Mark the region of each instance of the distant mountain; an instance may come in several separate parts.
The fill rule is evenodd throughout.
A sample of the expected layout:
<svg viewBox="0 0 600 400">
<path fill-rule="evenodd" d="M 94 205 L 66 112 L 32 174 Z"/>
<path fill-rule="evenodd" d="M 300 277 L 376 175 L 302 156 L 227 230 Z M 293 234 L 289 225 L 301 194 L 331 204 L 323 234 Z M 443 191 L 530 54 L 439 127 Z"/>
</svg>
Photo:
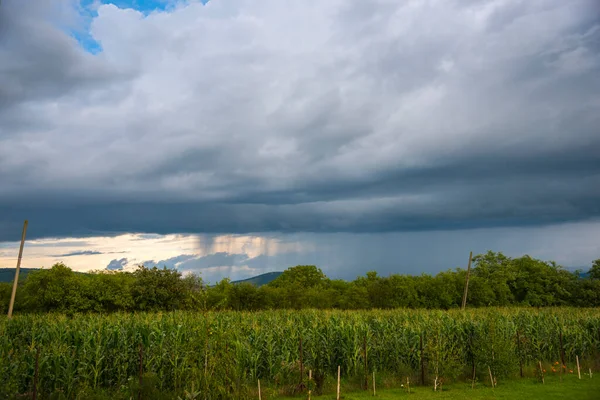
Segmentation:
<svg viewBox="0 0 600 400">
<path fill-rule="evenodd" d="M 14 279 L 15 273 L 16 268 L 0 268 L 0 283 L 5 282 L 11 283 Z M 19 275 L 19 279 L 20 281 L 26 277 L 29 272 L 37 270 L 38 269 L 32 268 L 21 268 L 20 271 Z"/>
<path fill-rule="evenodd" d="M 242 280 L 234 281 L 231 283 L 250 283 L 259 286 L 265 285 L 269 283 L 278 277 L 283 273 L 281 272 L 278 271 L 274 272 L 270 272 L 263 274 L 250 278 Z"/>
</svg>

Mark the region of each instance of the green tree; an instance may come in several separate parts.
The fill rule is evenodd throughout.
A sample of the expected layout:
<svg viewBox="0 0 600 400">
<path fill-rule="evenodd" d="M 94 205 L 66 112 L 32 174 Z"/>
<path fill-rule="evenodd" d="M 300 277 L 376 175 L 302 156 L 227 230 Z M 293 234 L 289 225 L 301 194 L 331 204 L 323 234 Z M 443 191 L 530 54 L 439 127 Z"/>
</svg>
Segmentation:
<svg viewBox="0 0 600 400">
<path fill-rule="evenodd" d="M 313 265 L 300 265 L 286 269 L 281 275 L 268 284 L 273 287 L 284 287 L 297 286 L 304 289 L 308 288 L 317 287 L 324 285 L 328 279 L 322 271 L 322 270 Z"/>
<path fill-rule="evenodd" d="M 489 250 L 487 253 L 473 257 L 473 276 L 477 277 L 487 282 L 489 286 L 488 297 L 480 300 L 489 305 L 503 306 L 512 304 L 514 300 L 513 294 L 511 290 L 511 283 L 516 279 L 516 272 L 511 259 L 500 252 L 496 253 Z"/>
<path fill-rule="evenodd" d="M 231 309 L 240 311 L 241 310 L 248 310 L 252 311 L 261 309 L 263 305 L 262 293 L 258 291 L 258 288 L 254 285 L 243 281 L 242 283 L 231 285 L 228 294 L 228 305 Z"/>
<path fill-rule="evenodd" d="M 177 270 L 164 268 L 160 269 L 156 267 L 150 268 L 141 265 L 133 274 L 134 280 L 131 286 L 131 292 L 133 301 L 137 309 L 144 311 L 157 310 L 174 310 L 181 307 L 184 302 L 186 296 L 185 289 L 185 283 L 181 278 L 181 274 Z"/>
<path fill-rule="evenodd" d="M 600 280 L 600 259 L 598 259 L 593 261 L 592 266 L 589 271 L 589 278 L 593 280 Z"/>
<path fill-rule="evenodd" d="M 211 287 L 207 288 L 206 296 L 206 300 L 207 308 L 213 310 L 221 310 L 230 308 L 231 306 L 229 302 L 230 297 L 230 293 L 234 285 L 231 284 L 231 280 L 228 278 L 224 278 L 215 285 Z"/>
<path fill-rule="evenodd" d="M 24 283 L 23 288 L 25 308 L 34 311 L 48 311 L 55 310 L 65 312 L 81 312 L 93 310 L 93 302 L 89 297 L 90 289 L 89 284 L 90 280 L 88 276 L 74 272 L 68 267 L 61 263 L 57 263 L 49 269 L 43 269 L 29 273 Z"/>
<path fill-rule="evenodd" d="M 128 272 L 114 271 L 100 271 L 89 275 L 88 295 L 90 299 L 91 303 L 90 307 L 95 311 L 106 311 L 110 312 L 119 311 L 129 311 L 134 309 L 135 304 L 132 295 L 132 286 L 134 282 L 134 275 Z"/>
</svg>

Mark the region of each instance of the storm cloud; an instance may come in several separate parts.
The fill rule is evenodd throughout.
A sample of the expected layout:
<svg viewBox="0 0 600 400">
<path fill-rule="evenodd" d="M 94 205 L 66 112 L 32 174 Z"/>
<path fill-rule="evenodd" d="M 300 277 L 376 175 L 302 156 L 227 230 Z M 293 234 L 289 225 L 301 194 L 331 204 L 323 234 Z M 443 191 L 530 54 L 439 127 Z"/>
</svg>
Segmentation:
<svg viewBox="0 0 600 400">
<path fill-rule="evenodd" d="M 127 232 L 165 233 L 332 232 L 367 233 L 537 226 L 596 220 L 600 215 L 600 10 L 596 1 L 427 1 L 417 2 L 338 0 L 296 2 L 242 0 L 176 3 L 165 11 L 145 13 L 108 4 L 84 7 L 73 1 L 31 1 L 3 0 L 0 13 L 0 241 L 17 240 L 23 218 L 32 220 L 29 237 L 89 236 Z M 101 50 L 95 54 L 79 39 L 83 31 Z"/>
</svg>

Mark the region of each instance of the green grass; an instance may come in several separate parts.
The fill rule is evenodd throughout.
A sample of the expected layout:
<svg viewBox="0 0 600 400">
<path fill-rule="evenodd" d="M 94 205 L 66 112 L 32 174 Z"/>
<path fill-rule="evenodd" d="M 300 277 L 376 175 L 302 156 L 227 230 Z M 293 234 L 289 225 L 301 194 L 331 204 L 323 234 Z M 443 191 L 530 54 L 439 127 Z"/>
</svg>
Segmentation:
<svg viewBox="0 0 600 400">
<path fill-rule="evenodd" d="M 486 399 L 534 400 L 541 399 L 546 400 L 563 399 L 596 400 L 600 399 L 600 377 L 594 375 L 591 380 L 587 374 L 579 380 L 576 375 L 566 375 L 562 381 L 556 376 L 547 376 L 544 384 L 531 378 L 499 382 L 497 387 L 493 389 L 489 385 L 476 384 L 473 390 L 470 384 L 458 383 L 445 386 L 442 391 L 434 392 L 432 387 L 411 387 L 411 394 L 407 393 L 406 388 L 390 389 L 377 391 L 377 396 L 373 397 L 372 391 L 365 391 L 346 393 L 342 390 L 341 399 L 347 400 L 402 399 L 424 400 L 437 399 L 453 400 L 462 399 L 488 400 Z M 337 398 L 334 392 L 319 396 L 312 396 L 313 399 L 328 400 Z M 280 397 L 280 399 L 307 399 L 306 395 L 292 397 Z"/>
</svg>

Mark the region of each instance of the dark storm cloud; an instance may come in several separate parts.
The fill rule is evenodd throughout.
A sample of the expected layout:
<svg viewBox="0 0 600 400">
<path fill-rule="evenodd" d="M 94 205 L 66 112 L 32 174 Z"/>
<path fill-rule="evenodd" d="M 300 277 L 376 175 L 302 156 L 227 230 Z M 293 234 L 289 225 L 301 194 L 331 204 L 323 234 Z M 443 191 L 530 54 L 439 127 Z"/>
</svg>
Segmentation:
<svg viewBox="0 0 600 400">
<path fill-rule="evenodd" d="M 409 7 L 400 2 L 329 1 L 283 9 L 279 1 L 191 4 L 175 11 L 147 16 L 110 6 L 101 6 L 90 30 L 104 50 L 97 55 L 88 54 L 64 31 L 81 23 L 70 2 L 35 1 L 38 8 L 13 0 L 0 5 L 0 241 L 18 241 L 23 218 L 30 220 L 29 238 L 137 233 L 357 232 L 421 231 L 539 225 L 588 220 L 600 216 L 600 15 L 593 1 L 503 2 L 455 1 Z M 197 268 L 220 263 L 234 267 L 233 261 L 190 258 L 186 260 L 164 260 L 170 267 L 187 263 Z"/>
</svg>

